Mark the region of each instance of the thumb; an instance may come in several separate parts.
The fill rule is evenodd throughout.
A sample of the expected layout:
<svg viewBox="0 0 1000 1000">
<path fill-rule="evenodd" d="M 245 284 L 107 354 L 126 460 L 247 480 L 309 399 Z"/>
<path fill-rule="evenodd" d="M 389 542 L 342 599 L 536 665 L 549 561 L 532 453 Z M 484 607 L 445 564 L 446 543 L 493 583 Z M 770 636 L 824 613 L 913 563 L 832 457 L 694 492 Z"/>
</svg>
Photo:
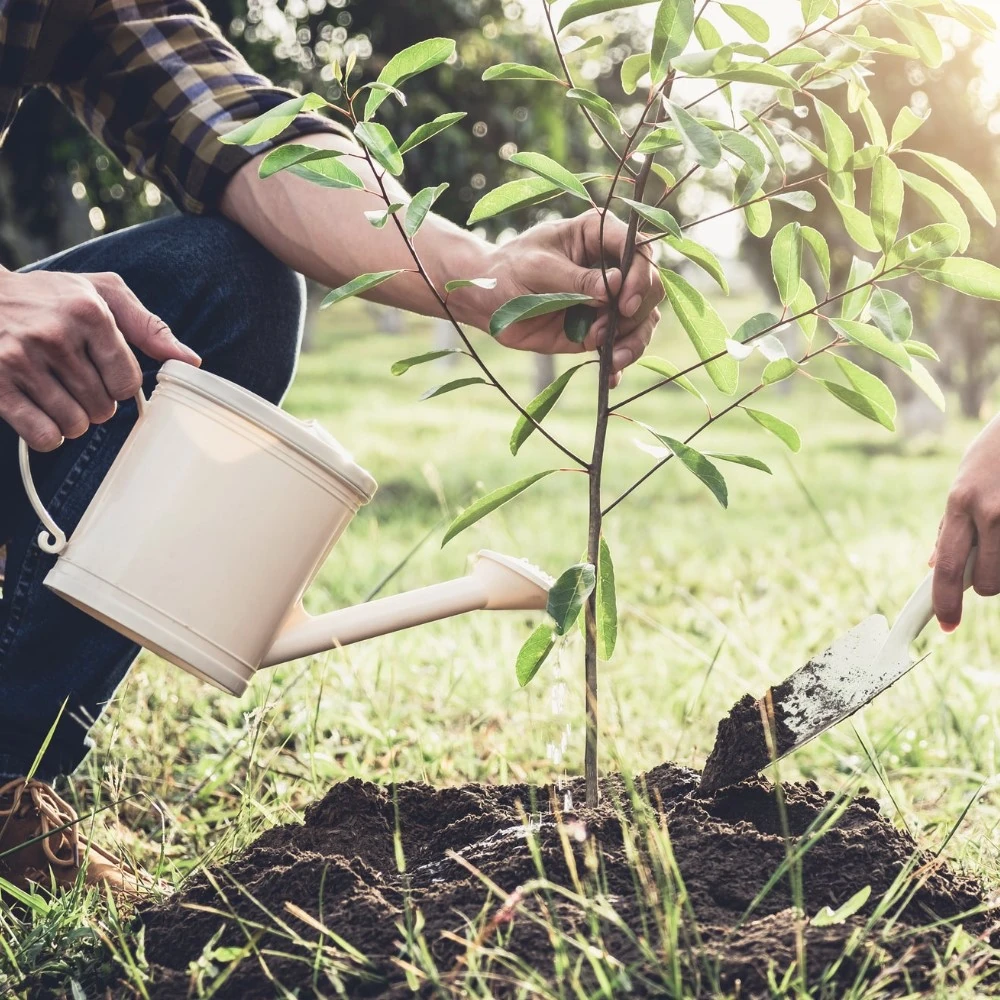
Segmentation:
<svg viewBox="0 0 1000 1000">
<path fill-rule="evenodd" d="M 158 361 L 177 360 L 197 366 L 201 364 L 201 357 L 192 349 L 178 340 L 165 321 L 148 310 L 126 284 L 116 275 L 110 275 L 111 280 L 100 282 L 98 288 L 112 312 L 116 324 L 127 342 L 152 359 Z"/>
<path fill-rule="evenodd" d="M 588 295 L 597 302 L 604 303 L 608 301 L 608 287 L 612 297 L 619 293 L 622 283 L 621 271 L 616 267 L 607 269 L 607 287 L 600 268 L 583 267 L 564 257 L 557 257 L 547 263 L 545 267 L 528 276 L 533 290 L 544 293 L 572 292 Z"/>
</svg>

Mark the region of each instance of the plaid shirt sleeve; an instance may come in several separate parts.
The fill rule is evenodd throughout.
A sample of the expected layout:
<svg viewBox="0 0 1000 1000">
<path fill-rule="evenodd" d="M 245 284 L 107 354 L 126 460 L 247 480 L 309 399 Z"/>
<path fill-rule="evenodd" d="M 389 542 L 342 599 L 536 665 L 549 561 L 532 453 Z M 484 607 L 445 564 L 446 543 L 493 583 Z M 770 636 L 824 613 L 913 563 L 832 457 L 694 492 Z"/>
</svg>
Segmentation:
<svg viewBox="0 0 1000 1000">
<path fill-rule="evenodd" d="M 85 126 L 131 171 L 158 184 L 182 210 L 197 214 L 215 211 L 231 176 L 258 153 L 292 137 L 312 133 L 337 131 L 332 123 L 316 115 L 303 114 L 277 139 L 248 149 L 221 144 L 219 136 L 294 96 L 253 71 L 215 26 L 198 0 L 98 0 L 87 23 L 61 53 L 49 86 Z"/>
</svg>

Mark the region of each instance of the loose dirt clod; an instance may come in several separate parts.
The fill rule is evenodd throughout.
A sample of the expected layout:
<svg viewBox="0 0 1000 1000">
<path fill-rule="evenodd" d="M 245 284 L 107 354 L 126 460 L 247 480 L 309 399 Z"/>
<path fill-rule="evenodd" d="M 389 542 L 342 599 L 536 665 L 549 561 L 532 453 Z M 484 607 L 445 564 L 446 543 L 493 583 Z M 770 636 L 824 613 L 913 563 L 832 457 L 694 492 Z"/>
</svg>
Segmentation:
<svg viewBox="0 0 1000 1000">
<path fill-rule="evenodd" d="M 768 691 L 770 696 L 759 700 L 747 693 L 718 724 L 716 740 L 701 777 L 700 788 L 703 793 L 712 793 L 751 776 L 791 749 L 795 743 L 795 733 L 785 724 L 784 701 L 790 690 L 788 681 Z M 765 726 L 765 720 L 770 730 L 770 747 Z"/>
<path fill-rule="evenodd" d="M 273 997 L 275 981 L 301 996 L 336 992 L 323 972 L 316 987 L 314 942 L 320 939 L 338 952 L 342 987 L 350 997 L 410 996 L 405 967 L 426 968 L 426 959 L 404 949 L 405 927 L 418 927 L 443 985 L 420 990 L 421 995 L 440 997 L 454 984 L 457 996 L 468 971 L 465 940 L 480 940 L 479 969 L 492 996 L 515 996 L 517 976 L 555 974 L 549 927 L 556 926 L 567 941 L 577 936 L 612 956 L 609 975 L 628 970 L 628 996 L 672 996 L 667 979 L 677 972 L 691 996 L 767 996 L 768 970 L 775 969 L 779 981 L 805 941 L 806 980 L 814 988 L 828 965 L 846 953 L 817 996 L 840 997 L 862 971 L 890 983 L 904 976 L 912 989 L 931 984 L 952 930 L 928 925 L 984 905 L 981 885 L 920 854 L 909 889 L 887 911 L 897 917 L 891 928 L 881 918 L 863 935 L 867 918 L 914 856 L 916 844 L 882 817 L 874 800 L 866 797 L 839 803 L 812 784 L 784 786 L 782 807 L 772 785 L 758 777 L 708 797 L 697 794 L 698 774 L 666 763 L 635 781 L 650 809 L 634 802 L 620 777 L 604 781 L 602 806 L 556 820 L 566 790 L 582 799 L 580 782 L 553 787 L 471 785 L 442 789 L 409 782 L 390 789 L 352 779 L 337 785 L 307 810 L 304 825 L 273 828 L 227 865 L 197 876 L 173 899 L 141 911 L 146 952 L 155 975 L 149 994 L 155 1000 L 187 997 L 191 966 L 207 947 L 227 949 L 221 969 L 244 947 L 248 953 L 213 997 L 224 998 Z M 872 894 L 861 912 L 823 927 L 805 921 L 825 907 L 838 908 L 866 885 Z M 550 883 L 602 894 L 602 907 L 585 912 L 578 899 L 537 889 L 538 858 Z M 592 978 L 587 957 L 570 947 L 569 966 Z M 966 930 L 984 935 L 989 921 L 979 914 L 965 919 Z M 678 901 L 679 929 L 664 930 L 672 899 Z M 397 827 L 407 871 L 398 871 L 394 838 Z M 320 924 L 365 956 L 352 958 Z M 818 840 L 811 836 L 823 824 L 831 826 Z M 788 875 L 789 850 L 799 859 Z M 500 890 L 492 894 L 477 872 Z"/>
</svg>

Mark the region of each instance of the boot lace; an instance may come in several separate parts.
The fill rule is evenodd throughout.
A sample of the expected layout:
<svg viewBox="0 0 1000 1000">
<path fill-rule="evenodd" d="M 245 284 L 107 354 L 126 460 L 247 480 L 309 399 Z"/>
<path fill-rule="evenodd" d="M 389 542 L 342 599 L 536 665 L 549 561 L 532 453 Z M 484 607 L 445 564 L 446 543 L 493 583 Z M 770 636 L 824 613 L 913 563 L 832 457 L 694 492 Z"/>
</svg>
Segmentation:
<svg viewBox="0 0 1000 1000">
<path fill-rule="evenodd" d="M 47 784 L 33 779 L 16 778 L 0 786 L 0 833 L 11 818 L 26 815 L 21 806 L 30 806 L 38 816 L 40 841 L 45 855 L 51 864 L 65 867 L 80 866 L 80 845 L 77 825 L 79 818 L 74 809 L 66 802 Z M 10 797 L 10 806 L 3 805 Z"/>
</svg>

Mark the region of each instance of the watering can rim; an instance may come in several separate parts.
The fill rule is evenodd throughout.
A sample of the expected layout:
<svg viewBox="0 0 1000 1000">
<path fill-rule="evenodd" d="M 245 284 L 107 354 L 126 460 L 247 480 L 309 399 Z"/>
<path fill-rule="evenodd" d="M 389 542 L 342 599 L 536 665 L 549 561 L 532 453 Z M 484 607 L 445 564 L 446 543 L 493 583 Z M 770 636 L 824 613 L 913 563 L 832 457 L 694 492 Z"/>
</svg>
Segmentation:
<svg viewBox="0 0 1000 1000">
<path fill-rule="evenodd" d="M 350 452 L 315 420 L 303 421 L 242 387 L 219 376 L 180 361 L 170 360 L 163 364 L 157 376 L 157 383 L 176 383 L 247 420 L 278 438 L 340 479 L 357 494 L 360 503 L 365 504 L 372 499 L 377 488 L 377 481 L 356 462 Z"/>
</svg>

